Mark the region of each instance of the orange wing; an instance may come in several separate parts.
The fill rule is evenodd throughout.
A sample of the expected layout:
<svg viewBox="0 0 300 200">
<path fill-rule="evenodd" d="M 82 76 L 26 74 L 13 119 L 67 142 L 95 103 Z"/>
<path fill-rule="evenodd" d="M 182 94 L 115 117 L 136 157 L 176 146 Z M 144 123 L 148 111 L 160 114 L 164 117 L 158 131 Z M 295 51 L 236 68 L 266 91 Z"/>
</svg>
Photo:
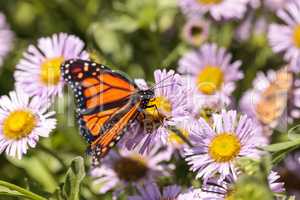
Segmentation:
<svg viewBox="0 0 300 200">
<path fill-rule="evenodd" d="M 135 93 L 137 89 L 136 85 L 123 75 L 113 71 L 103 65 L 97 64 L 93 62 L 81 60 L 70 60 L 62 65 L 62 74 L 66 82 L 70 85 L 74 92 L 78 107 L 77 111 L 79 124 L 81 133 L 86 139 L 90 143 L 97 139 L 100 135 L 105 134 L 107 127 L 112 123 L 111 120 L 120 115 L 120 113 L 129 104 L 133 94 Z"/>
<path fill-rule="evenodd" d="M 123 113 L 123 114 L 118 117 L 117 115 L 115 119 L 111 119 L 117 123 L 110 124 L 110 127 L 100 136 L 94 141 L 92 143 L 90 147 L 93 153 L 93 164 L 97 164 L 100 158 L 105 156 L 110 148 L 112 148 L 121 137 L 127 126 L 133 120 L 138 116 L 139 112 L 140 102 L 138 102 L 134 105 L 130 104 L 129 103 L 127 108 L 124 108 Z"/>
</svg>

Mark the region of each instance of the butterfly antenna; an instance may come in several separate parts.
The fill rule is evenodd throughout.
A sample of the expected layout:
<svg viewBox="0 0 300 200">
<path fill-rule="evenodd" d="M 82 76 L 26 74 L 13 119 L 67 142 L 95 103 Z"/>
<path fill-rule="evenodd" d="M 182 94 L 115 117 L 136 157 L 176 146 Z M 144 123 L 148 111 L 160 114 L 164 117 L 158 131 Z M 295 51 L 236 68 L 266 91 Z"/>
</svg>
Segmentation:
<svg viewBox="0 0 300 200">
<path fill-rule="evenodd" d="M 158 88 L 169 87 L 167 86 L 171 86 L 174 84 L 165 85 L 158 87 L 156 87 L 164 81 L 172 77 L 174 77 L 175 74 L 172 74 L 168 76 L 161 80 L 157 83 L 153 85 L 153 86 L 149 88 L 149 90 L 153 90 Z"/>
<path fill-rule="evenodd" d="M 175 73 L 173 74 L 172 74 L 168 76 L 161 80 L 150 88 L 151 90 L 155 89 L 156 85 L 157 86 L 168 79 L 172 77 L 174 77 Z"/>
<path fill-rule="evenodd" d="M 162 85 L 157 87 L 153 87 L 150 89 L 157 89 L 171 86 L 176 85 L 181 86 L 181 84 L 177 83 L 172 84 Z"/>
</svg>

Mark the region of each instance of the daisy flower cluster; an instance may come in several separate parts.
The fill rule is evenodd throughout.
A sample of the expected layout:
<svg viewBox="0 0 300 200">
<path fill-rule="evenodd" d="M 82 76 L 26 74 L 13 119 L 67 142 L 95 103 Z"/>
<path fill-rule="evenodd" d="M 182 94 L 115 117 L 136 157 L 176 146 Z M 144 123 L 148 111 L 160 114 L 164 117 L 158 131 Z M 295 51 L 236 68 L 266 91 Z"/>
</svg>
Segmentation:
<svg viewBox="0 0 300 200">
<path fill-rule="evenodd" d="M 61 64 L 66 60 L 76 58 L 88 59 L 88 55 L 84 48 L 84 43 L 77 37 L 73 35 L 69 35 L 65 33 L 58 33 L 60 34 L 55 34 L 50 37 L 41 38 L 38 40 L 36 45 L 29 45 L 27 49 L 24 53 L 22 58 L 17 65 L 14 75 L 16 82 L 16 87 L 20 88 L 30 95 L 37 95 L 52 98 L 62 93 L 63 86 L 64 84 L 62 80 L 60 69 Z"/>
<path fill-rule="evenodd" d="M 77 58 L 88 59 L 89 55 L 84 49 L 84 43 L 78 37 L 64 33 L 59 33 L 51 36 L 41 38 L 37 41 L 37 45 L 30 44 L 17 65 L 14 73 L 15 83 L 15 90 L 6 95 L 1 96 L 0 101 L 1 118 L 0 121 L 1 145 L 0 150 L 8 155 L 21 159 L 24 154 L 26 154 L 29 147 L 35 147 L 40 137 L 48 137 L 56 127 L 55 111 L 50 111 L 53 102 L 58 95 L 62 94 L 64 84 L 60 73 L 60 66 L 66 59 Z M 0 15 L 1 23 L 1 32 L 3 41 L 1 47 L 1 56 L 5 56 L 11 47 L 11 41 L 14 35 L 8 28 L 3 14 Z"/>
<path fill-rule="evenodd" d="M 36 194 L 31 183 L 25 189 L 0 182 L 0 186 L 13 191 L 10 195 L 30 199 L 76 199 L 180 200 L 287 199 L 291 200 L 299 198 L 300 141 L 298 124 L 300 117 L 300 0 L 176 0 L 176 2 L 153 0 L 152 3 L 125 1 L 95 6 L 97 1 L 82 4 L 82 13 L 88 10 L 92 13 L 79 19 L 64 19 L 72 24 L 64 29 L 77 34 L 58 31 L 49 35 L 34 36 L 32 40 L 24 40 L 28 34 L 20 16 L 6 16 L 0 12 L 0 65 L 6 64 L 0 74 L 0 154 L 5 155 L 1 163 L 7 162 L 2 169 L 5 173 L 14 165 L 13 171 L 23 170 L 46 190 Z M 37 24 L 38 12 L 23 20 L 30 24 Z M 81 165 L 68 162 L 77 154 L 83 157 Z M 60 16 L 67 16 L 71 13 L 58 11 L 52 20 Z M 70 120 L 80 122 L 72 128 L 65 122 Z M 14 81 L 11 87 L 5 85 L 8 77 Z M 63 21 L 54 28 L 45 31 L 61 29 Z M 147 100 L 143 92 L 152 92 Z M 69 102 L 69 98 L 76 101 L 76 105 Z M 67 82 L 74 93 L 69 93 Z M 59 9 L 62 4 L 53 3 Z M 128 72 L 128 76 L 118 70 Z M 43 179 L 49 179 L 46 183 L 42 183 Z M 37 3 L 31 6 L 43 6 Z M 77 112 L 77 119 L 72 115 Z M 64 183 L 57 183 L 64 178 Z M 99 8 L 104 10 L 97 14 Z"/>
</svg>

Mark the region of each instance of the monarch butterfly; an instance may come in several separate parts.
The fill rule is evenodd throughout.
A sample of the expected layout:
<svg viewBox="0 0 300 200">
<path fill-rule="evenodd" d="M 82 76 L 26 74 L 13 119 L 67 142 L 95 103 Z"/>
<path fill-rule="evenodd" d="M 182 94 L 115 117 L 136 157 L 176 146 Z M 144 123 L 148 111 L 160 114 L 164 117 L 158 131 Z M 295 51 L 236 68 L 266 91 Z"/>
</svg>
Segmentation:
<svg viewBox="0 0 300 200">
<path fill-rule="evenodd" d="M 77 103 L 77 110 L 80 132 L 86 139 L 90 145 L 89 149 L 92 154 L 94 166 L 98 164 L 100 158 L 105 156 L 121 137 L 126 127 L 140 115 L 148 106 L 149 101 L 154 97 L 154 92 L 153 88 L 145 90 L 140 90 L 134 82 L 120 73 L 112 70 L 104 65 L 95 63 L 95 62 L 83 60 L 74 60 L 72 59 L 65 62 L 61 67 L 62 75 L 64 79 L 70 86 L 73 89 Z"/>
</svg>

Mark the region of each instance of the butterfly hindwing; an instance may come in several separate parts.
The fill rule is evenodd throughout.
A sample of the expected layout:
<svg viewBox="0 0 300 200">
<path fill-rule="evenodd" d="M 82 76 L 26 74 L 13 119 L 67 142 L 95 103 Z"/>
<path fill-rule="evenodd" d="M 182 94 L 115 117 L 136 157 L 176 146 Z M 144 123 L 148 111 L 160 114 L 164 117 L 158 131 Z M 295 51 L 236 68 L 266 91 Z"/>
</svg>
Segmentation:
<svg viewBox="0 0 300 200">
<path fill-rule="evenodd" d="M 92 143 L 90 147 L 93 151 L 93 164 L 96 165 L 99 163 L 99 159 L 107 154 L 109 149 L 112 148 L 121 137 L 124 132 L 129 124 L 139 115 L 139 103 L 133 104 L 129 103 L 123 110 L 112 118 L 112 123 L 108 125 L 111 126 L 105 130 L 107 130 L 104 134 L 100 136 L 95 140 Z"/>
</svg>

